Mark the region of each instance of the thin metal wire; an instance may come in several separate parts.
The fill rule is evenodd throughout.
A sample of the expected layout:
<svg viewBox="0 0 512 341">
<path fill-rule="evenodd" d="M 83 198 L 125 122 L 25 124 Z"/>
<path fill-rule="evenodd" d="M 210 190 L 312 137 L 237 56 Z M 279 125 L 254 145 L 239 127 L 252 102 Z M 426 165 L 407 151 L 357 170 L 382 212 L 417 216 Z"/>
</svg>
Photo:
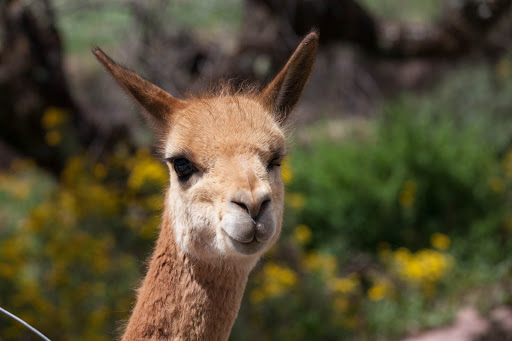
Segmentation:
<svg viewBox="0 0 512 341">
<path fill-rule="evenodd" d="M 29 329 L 44 340 L 47 341 L 51 341 L 50 339 L 46 337 L 46 336 L 30 325 L 15 315 L 11 313 L 0 307 L 0 312 L 1 312 L 8 316 L 17 321 Z"/>
</svg>

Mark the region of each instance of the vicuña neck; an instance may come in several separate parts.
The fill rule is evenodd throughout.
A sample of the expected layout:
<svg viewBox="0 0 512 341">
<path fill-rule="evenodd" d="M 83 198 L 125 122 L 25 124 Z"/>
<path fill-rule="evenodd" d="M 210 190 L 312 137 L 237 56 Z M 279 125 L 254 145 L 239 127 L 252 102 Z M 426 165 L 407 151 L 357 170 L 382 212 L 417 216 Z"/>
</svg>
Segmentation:
<svg viewBox="0 0 512 341">
<path fill-rule="evenodd" d="M 126 341 L 141 340 L 227 340 L 231 329 L 237 315 L 247 280 L 249 269 L 239 268 L 233 265 L 222 264 L 216 265 L 209 264 L 185 254 L 176 244 L 171 221 L 172 220 L 165 214 L 156 248 L 152 256 L 148 271 L 141 287 L 138 292 L 136 304 L 122 340 Z"/>
</svg>

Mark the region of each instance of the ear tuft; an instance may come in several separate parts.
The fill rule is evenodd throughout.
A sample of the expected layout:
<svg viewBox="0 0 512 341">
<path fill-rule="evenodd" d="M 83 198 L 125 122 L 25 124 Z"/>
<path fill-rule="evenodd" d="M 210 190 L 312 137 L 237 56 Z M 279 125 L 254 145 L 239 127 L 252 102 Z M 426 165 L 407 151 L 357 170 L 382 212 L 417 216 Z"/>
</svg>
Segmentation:
<svg viewBox="0 0 512 341">
<path fill-rule="evenodd" d="M 318 33 L 313 31 L 304 38 L 286 64 L 280 72 L 274 79 L 262 92 L 260 96 L 263 103 L 276 117 L 279 122 L 284 122 L 288 115 L 294 108 L 301 96 L 312 70 L 318 45 Z"/>
<path fill-rule="evenodd" d="M 185 106 L 184 102 L 172 96 L 157 86 L 142 78 L 135 73 L 119 65 L 107 55 L 98 47 L 95 47 L 91 50 L 98 60 L 112 76 L 117 83 L 130 95 L 134 98 L 139 105 L 148 113 L 147 117 L 156 129 L 166 126 L 169 122 L 169 115 L 175 111 Z"/>
</svg>

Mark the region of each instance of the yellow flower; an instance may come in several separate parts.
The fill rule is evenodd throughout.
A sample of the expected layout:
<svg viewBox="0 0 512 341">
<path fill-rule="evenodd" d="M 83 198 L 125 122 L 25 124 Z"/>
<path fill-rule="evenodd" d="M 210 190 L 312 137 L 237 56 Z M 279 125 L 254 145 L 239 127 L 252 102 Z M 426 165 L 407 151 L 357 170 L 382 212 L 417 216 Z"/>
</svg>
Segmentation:
<svg viewBox="0 0 512 341">
<path fill-rule="evenodd" d="M 95 185 L 90 185 L 80 188 L 80 196 L 83 200 L 82 199 L 80 210 L 82 214 L 90 214 L 93 212 L 95 212 L 107 215 L 112 215 L 117 213 L 119 208 L 119 201 L 117 195 L 111 191 L 107 188 L 100 185 L 93 184 Z"/>
<path fill-rule="evenodd" d="M 427 274 L 422 266 L 422 264 L 418 259 L 414 258 L 407 262 L 408 263 L 403 264 L 403 270 L 402 268 L 403 277 L 412 282 L 420 282 L 424 276 L 428 275 Z"/>
<path fill-rule="evenodd" d="M 168 173 L 166 169 L 162 164 L 152 157 L 147 149 L 142 149 L 137 151 L 136 156 L 130 161 L 133 162 L 133 167 L 127 183 L 128 187 L 134 190 L 138 190 L 148 183 L 154 183 L 163 186 L 168 177 Z"/>
<path fill-rule="evenodd" d="M 284 183 L 290 183 L 293 178 L 293 171 L 288 160 L 288 158 L 287 158 L 283 160 L 281 164 L 281 176 Z"/>
<path fill-rule="evenodd" d="M 67 118 L 67 114 L 65 110 L 59 108 L 53 107 L 48 107 L 43 114 L 42 118 L 41 119 L 41 123 L 44 128 L 48 130 L 58 126 L 65 122 Z"/>
<path fill-rule="evenodd" d="M 59 132 L 55 130 L 50 130 L 52 131 L 48 131 L 45 135 L 45 139 L 46 143 L 50 146 L 54 146 L 59 145 L 62 139 L 60 132 Z"/>
<path fill-rule="evenodd" d="M 431 245 L 435 248 L 439 250 L 445 250 L 449 248 L 451 243 L 451 242 L 450 238 L 446 235 L 441 233 L 435 233 L 431 236 L 430 241 Z"/>
<path fill-rule="evenodd" d="M 65 184 L 70 185 L 75 185 L 78 179 L 78 175 L 82 173 L 84 169 L 84 158 L 77 156 L 72 156 L 66 161 L 66 165 L 62 173 L 62 179 Z"/>
<path fill-rule="evenodd" d="M 106 177 L 107 173 L 106 166 L 101 163 L 97 163 L 94 167 L 93 172 L 94 176 L 99 179 L 103 179 Z"/>
<path fill-rule="evenodd" d="M 368 298 L 373 301 L 379 301 L 392 294 L 393 289 L 391 284 L 387 280 L 379 279 L 369 288 L 367 294 L 368 294 Z"/>
<path fill-rule="evenodd" d="M 335 257 L 331 255 L 325 254 L 321 254 L 317 252 L 311 252 L 305 256 L 302 262 L 304 267 L 309 271 L 316 272 L 326 278 L 334 278 L 337 268 L 337 261 Z"/>
<path fill-rule="evenodd" d="M 13 176 L 4 174 L 0 175 L 0 190 L 5 191 L 17 199 L 24 199 L 28 197 L 31 191 L 33 185 L 32 181 L 27 180 L 20 177 Z"/>
<path fill-rule="evenodd" d="M 385 288 L 381 285 L 373 285 L 368 291 L 368 297 L 373 301 L 377 301 L 382 300 L 385 296 Z"/>
<path fill-rule="evenodd" d="M 292 208 L 295 209 L 299 210 L 305 207 L 307 200 L 305 195 L 301 193 L 287 193 L 285 198 L 286 202 L 287 205 Z"/>
<path fill-rule="evenodd" d="M 298 277 L 296 273 L 290 269 L 276 264 L 272 262 L 268 262 L 263 268 L 263 272 L 258 275 L 257 279 L 260 283 L 260 286 L 251 291 L 250 298 L 253 303 L 258 303 L 268 298 L 275 298 L 283 295 L 293 288 L 296 284 L 298 280 Z"/>
<path fill-rule="evenodd" d="M 302 224 L 297 226 L 294 230 L 293 235 L 294 238 L 299 244 L 304 245 L 310 242 L 312 237 L 312 233 L 310 228 L 307 226 Z"/>
<path fill-rule="evenodd" d="M 269 261 L 264 267 L 263 272 L 266 278 L 279 284 L 282 288 L 287 287 L 292 287 L 296 284 L 297 280 L 297 275 L 292 270 L 282 266 L 276 264 Z"/>
<path fill-rule="evenodd" d="M 394 256 L 396 262 L 400 263 L 404 263 L 408 262 L 411 258 L 411 251 L 406 248 L 402 247 L 395 251 Z"/>
<path fill-rule="evenodd" d="M 337 278 L 333 279 L 329 281 L 329 287 L 335 292 L 343 294 L 348 294 L 352 293 L 356 290 L 359 285 L 359 281 L 356 277 L 352 276 L 353 277 Z"/>
<path fill-rule="evenodd" d="M 411 285 L 421 288 L 425 292 L 433 292 L 433 285 L 439 280 L 450 270 L 453 265 L 453 259 L 448 255 L 432 249 L 426 249 L 413 253 L 404 248 L 402 248 L 394 252 L 391 260 L 391 264 L 394 270 L 400 278 Z M 444 247 L 449 245 L 449 237 L 442 235 L 435 238 L 440 245 Z"/>
<path fill-rule="evenodd" d="M 417 188 L 417 186 L 415 182 L 411 180 L 408 180 L 404 182 L 404 183 L 398 199 L 401 206 L 405 208 L 408 208 L 414 205 Z"/>
<path fill-rule="evenodd" d="M 497 176 L 493 176 L 488 180 L 488 184 L 491 190 L 496 193 L 499 194 L 503 193 L 505 186 L 504 182 L 502 178 Z"/>
<path fill-rule="evenodd" d="M 3 278 L 8 280 L 15 276 L 16 271 L 14 267 L 7 263 L 0 263 L 0 278 Z"/>
</svg>

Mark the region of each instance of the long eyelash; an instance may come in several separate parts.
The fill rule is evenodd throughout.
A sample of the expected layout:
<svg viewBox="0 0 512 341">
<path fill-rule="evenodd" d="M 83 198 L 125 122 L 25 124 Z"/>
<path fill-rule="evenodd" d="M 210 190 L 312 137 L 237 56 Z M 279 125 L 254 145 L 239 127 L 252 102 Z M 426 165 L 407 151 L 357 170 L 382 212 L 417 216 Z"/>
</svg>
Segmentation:
<svg viewBox="0 0 512 341">
<path fill-rule="evenodd" d="M 172 163 L 177 159 L 183 158 L 188 160 L 194 163 L 195 158 L 193 154 L 188 151 L 188 150 L 183 149 L 181 150 L 177 150 L 172 153 L 171 156 L 165 157 L 163 159 L 164 161 Z"/>
<path fill-rule="evenodd" d="M 189 160 L 191 159 L 186 156 L 181 154 L 178 154 L 173 156 L 167 157 L 163 159 L 165 162 L 174 163 L 175 160 L 184 158 L 183 159 Z"/>
<path fill-rule="evenodd" d="M 274 155 L 270 162 L 269 163 L 269 164 L 273 162 L 278 162 L 279 164 L 280 165 L 285 158 L 286 156 L 282 154 L 274 154 Z"/>
</svg>

